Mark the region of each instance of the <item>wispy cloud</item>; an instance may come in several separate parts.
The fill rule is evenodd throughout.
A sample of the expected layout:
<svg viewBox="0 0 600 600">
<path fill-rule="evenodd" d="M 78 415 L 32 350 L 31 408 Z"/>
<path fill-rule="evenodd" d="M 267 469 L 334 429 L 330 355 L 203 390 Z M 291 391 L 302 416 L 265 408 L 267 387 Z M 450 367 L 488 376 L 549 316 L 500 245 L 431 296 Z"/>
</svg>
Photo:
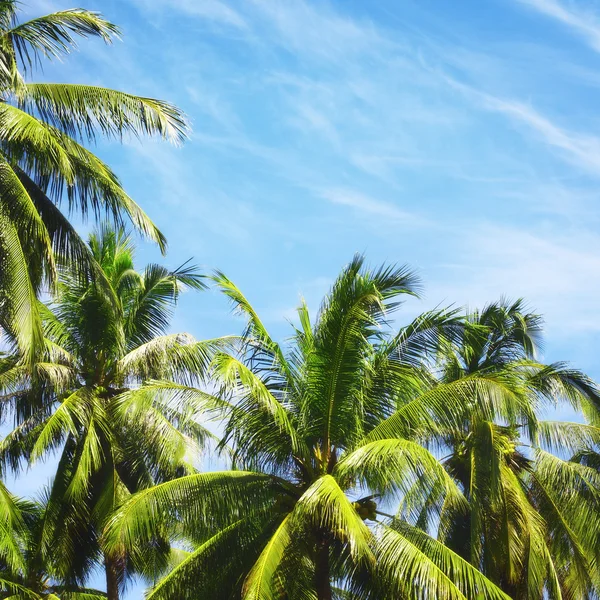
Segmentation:
<svg viewBox="0 0 600 600">
<path fill-rule="evenodd" d="M 581 133 L 562 128 L 531 107 L 520 103 L 489 96 L 485 96 L 485 103 L 490 109 L 504 114 L 521 122 L 538 134 L 548 144 L 564 152 L 565 156 L 575 165 L 582 166 L 591 171 L 600 175 L 600 137 Z"/>
<path fill-rule="evenodd" d="M 583 37 L 589 45 L 600 53 L 600 20 L 598 15 L 586 10 L 571 2 L 568 6 L 558 0 L 517 0 L 520 2 L 527 5 L 549 17 L 554 19 L 565 25 Z"/>
<path fill-rule="evenodd" d="M 230 131 L 238 130 L 241 126 L 239 118 L 235 111 L 227 99 L 221 94 L 215 90 L 211 90 L 203 89 L 199 86 L 188 85 L 186 88 L 187 94 L 197 108 L 204 114 L 221 126 L 221 128 Z"/>
<path fill-rule="evenodd" d="M 163 10 L 175 10 L 189 16 L 201 18 L 219 24 L 229 26 L 240 29 L 246 29 L 247 25 L 244 19 L 240 14 L 225 2 L 218 0 L 178 0 L 175 2 L 168 0 L 132 0 L 132 2 L 145 11 L 156 13 Z"/>
<path fill-rule="evenodd" d="M 344 253 L 374 244 L 375 238 L 393 254 L 405 253 L 404 241 L 382 241 L 393 227 L 416 227 L 432 254 L 439 243 L 467 275 L 465 288 L 449 288 L 448 300 L 490 300 L 504 285 L 508 294 L 529 296 L 552 315 L 560 314 L 559 299 L 553 305 L 546 297 L 553 263 L 569 273 L 561 281 L 563 295 L 574 294 L 569 287 L 586 286 L 584 271 L 598 268 L 592 256 L 579 243 L 579 235 L 565 235 L 558 229 L 549 230 L 550 243 L 540 231 L 528 235 L 518 227 L 472 224 L 476 234 L 457 239 L 452 230 L 463 230 L 456 215 L 497 215 L 518 214 L 520 218 L 575 222 L 596 202 L 595 192 L 580 181 L 558 183 L 569 178 L 600 176 L 600 137 L 595 134 L 593 122 L 586 131 L 570 117 L 571 106 L 548 100 L 547 90 L 512 85 L 515 48 L 503 54 L 501 44 L 482 49 L 456 39 L 418 34 L 355 14 L 342 3 L 260 0 L 242 2 L 206 1 L 131 0 L 139 6 L 164 18 L 173 10 L 190 18 L 190 23 L 215 23 L 217 35 L 198 41 L 197 58 L 170 62 L 169 82 L 184 81 L 186 108 L 195 118 L 196 132 L 186 151 L 195 155 L 181 166 L 166 153 L 152 151 L 152 181 L 165 200 L 157 216 L 175 211 L 184 216 L 186 231 L 197 221 L 206 220 L 207 239 L 224 241 L 233 248 L 247 246 L 258 254 L 268 231 L 285 230 L 285 238 L 301 245 L 307 236 L 304 226 L 336 220 L 336 244 L 350 229 L 362 237 L 344 241 Z M 564 0 L 521 0 L 537 11 L 569 25 L 595 44 L 596 22 Z M 516 66 L 521 77 L 531 68 L 547 68 L 539 52 Z M 198 245 L 194 253 L 209 252 L 208 241 L 185 242 Z M 578 299 L 586 323 L 594 311 Z M 275 210 L 280 223 L 277 227 L 265 222 Z M 171 55 L 181 45 L 169 39 Z M 211 169 L 216 175 L 203 182 Z M 569 271 L 568 262 L 580 265 Z"/>
<path fill-rule="evenodd" d="M 438 301 L 452 301 L 476 307 L 505 295 L 512 298 L 523 297 L 538 311 L 545 315 L 549 330 L 558 335 L 568 333 L 573 335 L 600 330 L 600 306 L 597 299 L 600 294 L 600 281 L 595 275 L 600 272 L 600 235 L 581 226 L 569 229 L 545 226 L 527 229 L 518 226 L 495 224 L 487 222 L 471 222 L 461 229 L 461 242 L 454 252 L 452 264 L 440 264 L 435 274 L 436 283 L 429 287 L 428 297 Z"/>
<path fill-rule="evenodd" d="M 413 223 L 423 221 L 419 217 L 412 213 L 404 211 L 390 203 L 379 200 L 351 189 L 338 188 L 322 189 L 318 193 L 321 197 L 334 204 L 344 206 L 351 207 L 361 213 L 373 216 L 381 217 L 396 221 Z"/>
<path fill-rule="evenodd" d="M 352 57 L 372 55 L 379 52 L 382 45 L 389 47 L 393 45 L 379 30 L 376 26 L 367 20 L 360 20 L 348 17 L 340 12 L 333 10 L 324 3 L 312 3 L 301 0 L 290 2 L 279 2 L 272 0 L 250 0 L 256 16 L 276 34 L 271 39 L 291 51 L 307 56 L 343 63 L 350 66 Z"/>
<path fill-rule="evenodd" d="M 463 92 L 481 108 L 502 114 L 524 125 L 544 142 L 560 151 L 562 156 L 569 160 L 572 164 L 600 176 L 600 137 L 595 135 L 571 130 L 560 126 L 531 106 L 518 101 L 495 96 L 468 85 L 463 84 L 450 77 L 445 77 L 446 81 L 453 87 Z"/>
</svg>

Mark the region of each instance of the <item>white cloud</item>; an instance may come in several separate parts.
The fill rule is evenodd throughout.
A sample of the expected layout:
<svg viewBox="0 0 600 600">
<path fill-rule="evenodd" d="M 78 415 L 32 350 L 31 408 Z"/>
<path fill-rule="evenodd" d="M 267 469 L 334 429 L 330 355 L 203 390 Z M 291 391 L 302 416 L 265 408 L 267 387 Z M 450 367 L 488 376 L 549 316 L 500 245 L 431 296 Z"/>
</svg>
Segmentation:
<svg viewBox="0 0 600 600">
<path fill-rule="evenodd" d="M 404 211 L 398 208 L 393 204 L 381 201 L 351 189 L 337 188 L 322 189 L 318 193 L 321 197 L 334 204 L 353 208 L 360 212 L 397 221 L 414 223 L 422 220 L 414 214 Z"/>
<path fill-rule="evenodd" d="M 523 123 L 540 135 L 545 142 L 563 151 L 570 161 L 600 175 L 600 138 L 596 136 L 577 132 L 562 128 L 532 108 L 520 103 L 486 96 L 486 102 L 489 108 L 507 115 Z"/>
<path fill-rule="evenodd" d="M 567 159 L 572 164 L 600 176 L 600 137 L 591 134 L 578 132 L 559 126 L 549 118 L 528 105 L 514 100 L 498 97 L 461 83 L 452 78 L 444 76 L 448 84 L 464 93 L 481 108 L 502 114 L 525 125 L 547 144 L 561 151 L 561 155 Z"/>
<path fill-rule="evenodd" d="M 188 85 L 186 88 L 188 95 L 192 101 L 199 109 L 203 113 L 212 119 L 227 131 L 234 131 L 240 128 L 241 124 L 238 116 L 231 105 L 223 94 L 215 90 L 203 89 L 200 85 L 196 86 Z"/>
<path fill-rule="evenodd" d="M 212 22 L 240 29 L 246 29 L 247 25 L 242 16 L 225 2 L 218 0 L 132 0 L 141 9 L 145 11 L 158 12 L 169 9 L 169 11 L 176 10 L 187 15 L 202 18 Z"/>
<path fill-rule="evenodd" d="M 548 330 L 557 335 L 573 335 L 600 331 L 600 235 L 580 227 L 565 231 L 556 227 L 529 229 L 485 223 L 470 222 L 462 224 L 459 250 L 453 252 L 453 262 L 449 264 L 440 263 L 436 270 L 437 285 L 428 286 L 428 297 L 438 301 L 451 301 L 475 307 L 504 296 L 512 298 L 524 297 L 532 307 L 545 316 Z M 425 277 L 429 282 L 433 277 Z"/>
<path fill-rule="evenodd" d="M 558 0 L 519 0 L 520 2 L 529 6 L 537 10 L 545 15 L 558 21 L 580 34 L 587 42 L 591 47 L 600 52 L 600 22 L 597 15 L 578 7 L 572 3 L 568 7 Z"/>
<path fill-rule="evenodd" d="M 328 8 L 324 3 L 313 4 L 302 0 L 280 2 L 273 0 L 250 0 L 257 14 L 276 34 L 276 41 L 290 50 L 303 55 L 325 59 L 350 66 L 350 57 L 360 55 L 371 55 L 380 51 L 382 44 L 389 48 L 393 45 L 378 30 L 372 23 L 349 18 Z"/>
<path fill-rule="evenodd" d="M 332 144 L 339 147 L 340 143 L 339 136 L 336 128 L 328 117 L 322 112 L 309 103 L 300 101 L 294 103 L 300 123 L 301 129 L 307 126 Z"/>
</svg>

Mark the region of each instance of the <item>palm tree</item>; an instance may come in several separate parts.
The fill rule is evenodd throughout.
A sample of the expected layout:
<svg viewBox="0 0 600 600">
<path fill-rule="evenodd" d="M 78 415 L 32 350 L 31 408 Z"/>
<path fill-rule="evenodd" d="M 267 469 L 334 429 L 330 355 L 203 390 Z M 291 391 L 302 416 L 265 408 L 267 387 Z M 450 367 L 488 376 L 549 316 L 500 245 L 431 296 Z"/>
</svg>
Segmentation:
<svg viewBox="0 0 600 600">
<path fill-rule="evenodd" d="M 570 453 L 599 447 L 600 429 L 592 425 L 539 420 L 540 410 L 567 400 L 573 407 L 598 415 L 600 392 L 585 375 L 562 364 L 543 365 L 534 359 L 539 347 L 542 323 L 538 315 L 525 312 L 522 301 L 495 303 L 468 315 L 459 344 L 447 345 L 441 363 L 441 381 L 447 383 L 474 376 L 496 380 L 511 392 L 503 397 L 510 402 L 474 395 L 465 402 L 462 416 L 454 425 L 440 432 L 441 445 L 447 453 L 443 463 L 470 502 L 467 515 L 447 512 L 438 523 L 438 538 L 478 568 L 512 597 L 531 600 L 594 597 L 600 581 L 598 567 L 598 532 L 600 528 L 600 477 L 586 466 L 563 460 Z M 422 524 L 426 522 L 426 507 L 421 517 Z"/>
<path fill-rule="evenodd" d="M 217 352 L 209 371 L 212 392 L 155 381 L 130 394 L 130 398 L 158 395 L 190 401 L 222 412 L 225 419 L 221 448 L 231 448 L 233 470 L 188 475 L 147 489 L 132 496 L 118 508 L 106 531 L 107 550 L 116 554 L 146 544 L 170 528 L 174 538 L 195 544 L 193 551 L 149 592 L 147 599 L 185 598 L 300 599 L 330 600 L 334 598 L 422 599 L 509 598 L 468 562 L 408 522 L 386 515 L 385 508 L 410 491 L 424 499 L 436 493 L 447 507 L 466 510 L 466 500 L 433 454 L 418 441 L 435 427 L 435 420 L 458 415 L 465 393 L 477 389 L 482 395 L 503 394 L 501 386 L 473 378 L 436 386 L 425 363 L 427 356 L 438 351 L 442 340 L 451 340 L 462 327 L 454 311 L 438 310 L 423 315 L 393 335 L 388 320 L 404 296 L 417 294 L 418 280 L 406 267 L 387 266 L 370 271 L 358 255 L 341 273 L 312 324 L 305 303 L 298 310 L 300 324 L 287 352 L 270 337 L 255 311 L 236 286 L 221 273 L 214 276 L 218 285 L 248 321 L 240 354 Z"/>
<path fill-rule="evenodd" d="M 44 563 L 39 552 L 39 539 L 44 516 L 44 505 L 16 498 L 2 485 L 0 489 L 0 528 L 2 537 L 0 541 L 0 598 L 16 600 L 105 600 L 106 594 L 97 590 L 70 585 L 63 585 L 52 576 L 48 569 L 49 565 Z"/>
<path fill-rule="evenodd" d="M 165 239 L 137 204 L 126 194 L 113 171 L 83 145 L 86 141 L 93 142 L 98 134 L 119 138 L 125 134 L 156 134 L 177 142 L 183 139 L 186 129 L 185 119 L 177 108 L 165 102 L 90 85 L 28 82 L 28 76 L 46 59 L 58 59 L 76 47 L 76 38 L 96 36 L 108 43 L 119 33 L 117 28 L 97 13 L 80 9 L 65 10 L 18 23 L 18 0 L 5 0 L 0 3 L 0 222 L 0 326 L 18 345 L 26 360 L 31 363 L 42 346 L 43 332 L 36 299 L 44 284 L 54 285 L 57 280 L 57 263 L 67 262 L 80 269 L 95 270 L 89 251 L 60 209 L 61 201 L 66 200 L 69 211 L 78 210 L 85 218 L 91 211 L 95 216 L 108 215 L 119 221 L 126 215 L 139 230 L 165 247 Z"/>
<path fill-rule="evenodd" d="M 17 416 L 17 428 L 0 443 L 0 463 L 17 470 L 25 459 L 33 461 L 60 447 L 62 451 L 41 527 L 40 550 L 45 560 L 54 559 L 56 571 L 66 583 L 83 583 L 90 569 L 104 559 L 109 600 L 116 599 L 126 574 L 146 569 L 143 548 L 112 558 L 101 554 L 100 532 L 109 514 L 129 494 L 189 471 L 196 447 L 204 442 L 208 432 L 195 422 L 193 411 L 184 403 L 168 405 L 155 398 L 143 403 L 122 400 L 124 392 L 149 378 L 174 378 L 178 381 L 194 382 L 193 374 L 204 370 L 211 342 L 198 343 L 189 334 L 166 334 L 172 310 L 183 286 L 201 290 L 204 286 L 195 268 L 186 264 L 173 272 L 153 263 L 140 273 L 134 269 L 132 240 L 121 231 L 105 228 L 89 237 L 90 252 L 101 268 L 109 288 L 93 279 L 85 281 L 66 272 L 61 276 L 55 303 L 41 308 L 46 346 L 41 360 L 34 365 L 35 378 L 16 356 L 5 358 L 0 381 L 4 397 Z M 166 551 L 169 547 L 159 539 L 156 546 Z"/>
</svg>

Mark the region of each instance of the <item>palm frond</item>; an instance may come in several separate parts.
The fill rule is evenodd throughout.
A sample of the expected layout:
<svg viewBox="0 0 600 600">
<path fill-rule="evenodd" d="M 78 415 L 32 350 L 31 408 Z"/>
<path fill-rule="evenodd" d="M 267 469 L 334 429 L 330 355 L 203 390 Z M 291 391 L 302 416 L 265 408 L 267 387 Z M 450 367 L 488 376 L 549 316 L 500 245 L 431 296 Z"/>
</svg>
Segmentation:
<svg viewBox="0 0 600 600">
<path fill-rule="evenodd" d="M 455 483 L 435 457 L 427 450 L 415 442 L 401 439 L 382 439 L 367 443 L 344 455 L 335 467 L 334 474 L 342 480 L 347 478 L 358 481 L 368 489 L 376 493 L 386 494 L 392 491 L 402 495 L 414 489 L 414 483 L 418 482 L 423 486 L 424 494 L 428 495 L 429 491 L 438 485 L 442 486 L 451 502 L 458 506 L 465 505 L 465 500 Z"/>
<path fill-rule="evenodd" d="M 292 452 L 298 456 L 306 456 L 307 452 L 295 427 L 293 415 L 270 390 L 262 379 L 240 360 L 228 354 L 220 353 L 214 358 L 212 375 L 224 386 L 224 391 L 234 396 L 234 408 L 227 423 L 225 440 L 232 437 L 240 451 L 247 456 L 258 455 L 260 446 L 268 455 L 272 451 Z"/>
<path fill-rule="evenodd" d="M 281 596 L 282 590 L 275 577 L 277 571 L 280 567 L 286 550 L 292 539 L 292 515 L 288 514 L 283 519 L 265 546 L 257 560 L 245 579 L 242 592 L 242 600 L 276 600 Z"/>
<path fill-rule="evenodd" d="M 389 343 L 392 355 L 397 357 L 401 362 L 415 366 L 421 366 L 426 360 L 436 360 L 442 345 L 455 343 L 459 339 L 464 327 L 462 315 L 459 317 L 459 309 L 445 308 L 426 312 L 421 314 L 408 325 L 401 328 L 394 338 Z"/>
<path fill-rule="evenodd" d="M 288 378 L 288 384 L 291 383 L 290 370 L 287 360 L 279 344 L 273 340 L 253 307 L 236 285 L 221 272 L 217 271 L 212 277 L 220 291 L 230 299 L 235 311 L 244 316 L 248 322 L 242 338 L 252 344 L 253 360 L 267 361 L 267 368 L 280 368 Z"/>
<path fill-rule="evenodd" d="M 0 271 L 4 293 L 2 327 L 14 336 L 26 364 L 33 365 L 37 353 L 43 345 L 43 332 L 42 323 L 39 313 L 36 291 L 29 276 L 29 264 L 16 228 L 11 219 L 0 209 L 0 228 L 2 232 L 0 239 L 3 255 L 0 261 Z"/>
<path fill-rule="evenodd" d="M 378 552 L 377 575 L 400 596 L 422 600 L 433 598 L 444 600 L 479 598 L 493 600 L 510 600 L 508 596 L 486 578 L 473 566 L 443 545 L 419 530 L 399 520 L 395 520 L 388 526 L 383 525 L 378 540 Z M 417 585 L 411 584 L 418 581 Z"/>
<path fill-rule="evenodd" d="M 88 423 L 93 409 L 92 404 L 94 400 L 93 394 L 87 388 L 80 388 L 65 398 L 53 415 L 46 421 L 43 428 L 39 433 L 31 454 L 31 460 L 35 461 L 45 453 L 49 448 L 54 446 L 68 434 L 76 435 L 80 426 Z"/>
<path fill-rule="evenodd" d="M 164 101 L 137 96 L 123 92 L 96 86 L 78 84 L 50 83 L 27 83 L 19 88 L 17 99 L 19 106 L 26 111 L 38 114 L 42 120 L 52 125 L 72 137 L 94 141 L 99 130 L 105 136 L 121 139 L 126 132 L 138 137 L 144 135 L 157 135 L 178 144 L 184 141 L 189 129 L 186 118 L 177 107 Z"/>
<path fill-rule="evenodd" d="M 25 567 L 25 558 L 22 545 L 23 539 L 27 534 L 26 526 L 22 512 L 18 499 L 10 493 L 3 483 L 0 482 L 0 559 L 13 573 L 22 572 Z"/>
<path fill-rule="evenodd" d="M 25 68 L 31 67 L 40 62 L 40 57 L 51 58 L 57 58 L 68 53 L 76 47 L 76 40 L 74 36 L 84 37 L 98 36 L 108 43 L 120 33 L 117 27 L 106 20 L 98 13 L 81 9 L 71 9 L 53 13 L 16 25 L 4 33 L 2 37 L 12 45 L 15 52 L 19 57 Z"/>
<path fill-rule="evenodd" d="M 122 357 L 118 362 L 117 369 L 119 375 L 136 379 L 141 381 L 151 379 L 166 379 L 192 385 L 206 379 L 210 372 L 210 365 L 216 356 L 236 343 L 238 338 L 234 336 L 201 341 L 197 341 L 189 334 L 181 333 L 155 337 L 150 341 L 135 348 Z"/>
<path fill-rule="evenodd" d="M 297 502 L 292 514 L 298 519 L 298 523 L 309 523 L 317 530 L 321 528 L 342 539 L 348 544 L 352 557 L 357 563 L 364 562 L 371 563 L 373 559 L 371 544 L 372 534 L 342 490 L 333 475 L 324 475 L 316 480 L 303 494 Z"/>
<path fill-rule="evenodd" d="M 538 421 L 537 426 L 538 443 L 543 448 L 555 453 L 568 452 L 572 454 L 600 447 L 600 427 L 573 422 L 559 421 Z"/>
<path fill-rule="evenodd" d="M 77 202 L 83 215 L 87 214 L 90 206 L 98 216 L 102 209 L 118 221 L 121 214 L 126 214 L 140 232 L 157 242 L 161 249 L 165 250 L 165 239 L 143 211 L 124 191 L 114 173 L 97 157 L 64 133 L 16 107 L 5 103 L 0 106 L 0 135 L 5 154 L 11 163 L 17 163 L 46 194 L 59 200 L 65 190 L 71 206 Z"/>
<path fill-rule="evenodd" d="M 245 516 L 252 510 L 274 500 L 277 492 L 278 484 L 272 476 L 240 471 L 225 471 L 189 475 L 160 484 L 135 494 L 118 509 L 112 518 L 105 533 L 107 550 L 112 551 L 120 551 L 152 539 L 164 524 L 167 517 L 171 518 L 171 524 L 178 523 L 197 531 L 221 526 L 227 526 Z"/>
</svg>

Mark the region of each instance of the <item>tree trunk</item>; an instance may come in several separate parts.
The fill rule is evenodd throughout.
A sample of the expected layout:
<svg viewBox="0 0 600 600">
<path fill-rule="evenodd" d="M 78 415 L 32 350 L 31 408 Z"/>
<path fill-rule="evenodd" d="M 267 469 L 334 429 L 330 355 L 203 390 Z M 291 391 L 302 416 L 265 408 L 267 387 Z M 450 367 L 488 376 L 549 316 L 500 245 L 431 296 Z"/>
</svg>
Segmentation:
<svg viewBox="0 0 600 600">
<path fill-rule="evenodd" d="M 107 600 L 119 600 L 119 571 L 120 567 L 118 559 L 110 558 L 105 556 L 104 564 L 105 564 L 106 585 L 107 591 Z"/>
<path fill-rule="evenodd" d="M 329 556 L 329 542 L 323 540 L 318 542 L 316 554 L 315 569 L 315 587 L 318 600 L 332 600 L 332 592 L 330 579 Z"/>
</svg>

